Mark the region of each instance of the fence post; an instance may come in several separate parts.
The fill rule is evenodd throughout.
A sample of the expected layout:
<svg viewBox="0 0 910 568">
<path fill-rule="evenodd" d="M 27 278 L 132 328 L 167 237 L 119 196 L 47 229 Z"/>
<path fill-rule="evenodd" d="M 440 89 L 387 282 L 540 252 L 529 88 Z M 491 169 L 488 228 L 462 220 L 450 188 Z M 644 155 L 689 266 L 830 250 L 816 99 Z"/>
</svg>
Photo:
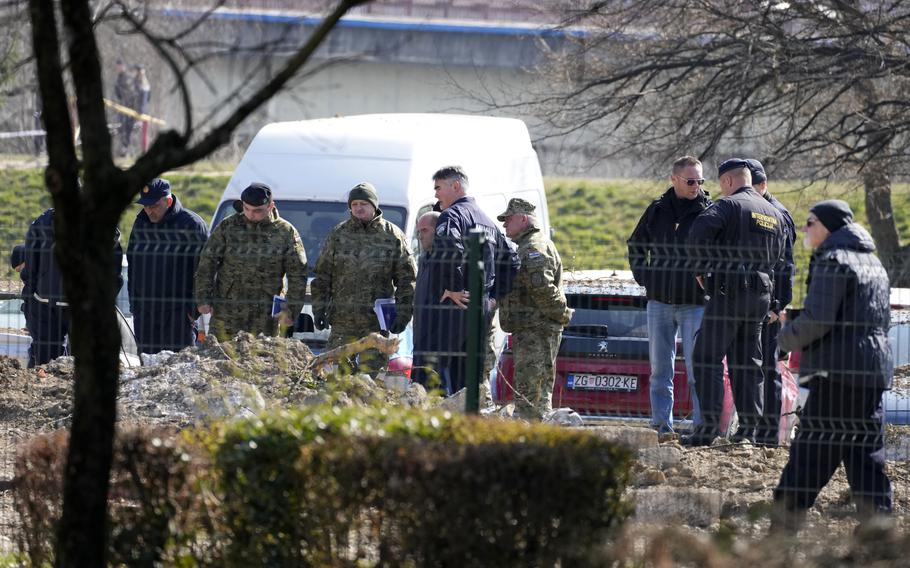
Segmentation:
<svg viewBox="0 0 910 568">
<path fill-rule="evenodd" d="M 469 299 L 467 318 L 466 388 L 465 413 L 470 414 L 477 414 L 479 410 L 479 382 L 483 367 L 481 362 L 483 356 L 486 328 L 483 315 L 484 269 L 482 254 L 482 247 L 486 238 L 483 229 L 472 229 L 467 236 L 468 254 L 467 272 Z"/>
</svg>

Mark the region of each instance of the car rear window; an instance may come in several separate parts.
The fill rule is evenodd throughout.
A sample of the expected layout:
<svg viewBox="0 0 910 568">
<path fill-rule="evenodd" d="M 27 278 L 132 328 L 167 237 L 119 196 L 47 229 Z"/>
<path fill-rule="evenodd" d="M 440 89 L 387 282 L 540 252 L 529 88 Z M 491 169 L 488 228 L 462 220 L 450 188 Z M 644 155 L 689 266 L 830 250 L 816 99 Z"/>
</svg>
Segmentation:
<svg viewBox="0 0 910 568">
<path fill-rule="evenodd" d="M 606 294 L 567 294 L 568 306 L 576 311 L 565 333 L 570 335 L 572 326 L 607 326 L 610 337 L 632 337 L 647 338 L 646 298 L 640 297 L 618 296 Z"/>
</svg>

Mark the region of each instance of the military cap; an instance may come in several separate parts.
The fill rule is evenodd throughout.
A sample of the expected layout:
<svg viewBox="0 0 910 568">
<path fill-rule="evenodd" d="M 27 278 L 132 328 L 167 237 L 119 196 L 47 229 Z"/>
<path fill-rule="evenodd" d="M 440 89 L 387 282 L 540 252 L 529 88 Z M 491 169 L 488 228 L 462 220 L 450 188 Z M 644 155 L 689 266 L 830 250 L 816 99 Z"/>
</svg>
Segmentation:
<svg viewBox="0 0 910 568">
<path fill-rule="evenodd" d="M 374 186 L 368 182 L 361 182 L 356 185 L 350 190 L 347 203 L 349 207 L 353 200 L 363 200 L 372 204 L 375 209 L 379 209 L 378 200 L 378 194 Z"/>
<path fill-rule="evenodd" d="M 260 206 L 268 204 L 272 199 L 272 190 L 268 185 L 258 182 L 253 182 L 245 189 L 243 191 L 241 195 L 241 201 L 251 206 Z"/>
<path fill-rule="evenodd" d="M 137 203 L 143 205 L 152 205 L 167 196 L 171 195 L 171 188 L 168 181 L 160 178 L 155 178 L 146 184 L 142 189 Z"/>
<path fill-rule="evenodd" d="M 849 205 L 845 201 L 834 199 L 818 202 L 809 209 L 829 231 L 833 232 L 850 223 L 853 222 L 853 213 Z"/>
<path fill-rule="evenodd" d="M 724 161 L 718 166 L 718 176 L 721 176 L 729 171 L 736 169 L 746 168 L 750 167 L 747 161 L 743 159 L 737 158 L 731 158 Z"/>
<path fill-rule="evenodd" d="M 529 215 L 534 215 L 536 207 L 526 200 L 519 198 L 512 198 L 508 203 L 506 211 L 496 217 L 500 221 L 505 221 L 508 216 L 520 214 Z"/>
<path fill-rule="evenodd" d="M 25 262 L 25 246 L 21 244 L 15 246 L 12 250 L 10 258 L 10 266 L 15 269 L 16 267 Z"/>
<path fill-rule="evenodd" d="M 761 162 L 755 159 L 746 159 L 747 166 L 751 172 L 752 178 L 753 183 L 759 183 L 767 181 L 767 176 Z"/>
</svg>

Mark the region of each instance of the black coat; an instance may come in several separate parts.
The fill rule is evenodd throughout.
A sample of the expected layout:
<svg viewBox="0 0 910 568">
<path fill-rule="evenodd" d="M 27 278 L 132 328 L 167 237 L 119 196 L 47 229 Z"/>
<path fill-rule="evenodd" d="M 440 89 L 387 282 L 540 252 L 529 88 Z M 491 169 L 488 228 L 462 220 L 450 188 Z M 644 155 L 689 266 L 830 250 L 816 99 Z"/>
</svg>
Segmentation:
<svg viewBox="0 0 910 568">
<path fill-rule="evenodd" d="M 418 271 L 415 296 L 414 331 L 415 350 L 440 351 L 460 351 L 464 350 L 466 313 L 448 300 L 440 305 L 439 300 L 445 290 L 456 291 L 467 289 L 467 252 L 464 239 L 472 228 L 481 228 L 486 234 L 486 241 L 482 249 L 482 255 L 485 273 L 483 302 L 486 307 L 490 298 L 499 299 L 509 293 L 520 264 L 516 253 L 497 226 L 479 207 L 473 197 L 463 197 L 442 212 L 438 220 L 432 251 L 421 259 Z"/>
<path fill-rule="evenodd" d="M 645 287 L 648 298 L 666 303 L 696 305 L 704 304 L 704 294 L 698 286 L 692 269 L 687 260 L 686 241 L 695 218 L 711 204 L 710 197 L 703 190 L 694 200 L 678 199 L 672 186 L 660 197 L 654 200 L 645 211 L 627 242 L 630 266 L 636 282 Z"/>
<path fill-rule="evenodd" d="M 745 289 L 766 289 L 770 292 L 773 286 L 774 269 L 782 264 L 787 234 L 784 219 L 778 210 L 761 196 L 750 186 L 743 186 L 730 195 L 718 200 L 696 218 L 689 232 L 689 257 L 697 274 L 712 275 L 708 283 L 708 293 L 713 295 L 717 289 L 723 289 L 729 295 Z"/>
<path fill-rule="evenodd" d="M 796 236 L 796 227 L 791 215 L 785 206 L 767 191 L 762 197 L 777 209 L 784 221 L 784 226 L 787 232 L 782 260 L 775 268 L 774 291 L 772 309 L 777 312 L 785 308 L 792 300 L 792 293 L 795 265 L 793 252 Z"/>
<path fill-rule="evenodd" d="M 139 212 L 134 223 L 127 248 L 128 270 L 128 288 L 132 313 L 155 312 L 178 312 L 195 320 L 194 276 L 199 257 L 209 234 L 205 223 L 196 213 L 183 208 L 178 198 L 174 195 L 174 201 L 159 223 L 152 223 L 144 210 Z"/>
<path fill-rule="evenodd" d="M 62 283 L 62 276 L 54 255 L 54 209 L 51 208 L 42 213 L 30 226 L 25 238 L 26 256 L 26 268 L 23 272 L 26 285 L 30 291 L 44 299 L 56 302 L 65 302 Z M 123 252 L 119 241 L 120 233 L 115 229 L 114 249 L 115 275 L 118 292 L 122 285 L 122 275 L 121 271 Z"/>
<path fill-rule="evenodd" d="M 893 358 L 888 337 L 890 318 L 890 286 L 888 276 L 880 261 L 873 253 L 875 246 L 872 238 L 866 230 L 855 222 L 834 231 L 814 252 L 810 262 L 807 294 L 801 314 L 785 325 L 778 338 L 781 348 L 792 351 L 801 349 L 800 374 L 804 376 L 815 374 L 827 376 L 832 380 L 866 387 L 889 388 L 893 369 Z"/>
</svg>

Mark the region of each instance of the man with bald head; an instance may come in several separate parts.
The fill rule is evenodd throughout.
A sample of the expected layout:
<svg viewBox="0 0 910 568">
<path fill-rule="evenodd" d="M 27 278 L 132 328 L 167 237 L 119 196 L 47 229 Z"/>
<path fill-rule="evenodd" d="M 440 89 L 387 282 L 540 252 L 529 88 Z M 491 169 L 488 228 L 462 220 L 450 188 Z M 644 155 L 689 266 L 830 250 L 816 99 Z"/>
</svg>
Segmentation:
<svg viewBox="0 0 910 568">
<path fill-rule="evenodd" d="M 720 417 L 723 405 L 724 361 L 725 356 L 740 425 L 732 440 L 753 442 L 763 408 L 763 384 L 761 326 L 771 307 L 775 266 L 780 265 L 786 239 L 785 222 L 778 210 L 754 191 L 748 161 L 733 157 L 718 166 L 719 184 L 723 196 L 697 217 L 689 233 L 689 255 L 699 285 L 703 287 L 708 299 L 693 355 L 696 388 L 702 412 L 702 423 L 683 442 L 689 445 L 708 445 L 720 434 Z"/>
</svg>

